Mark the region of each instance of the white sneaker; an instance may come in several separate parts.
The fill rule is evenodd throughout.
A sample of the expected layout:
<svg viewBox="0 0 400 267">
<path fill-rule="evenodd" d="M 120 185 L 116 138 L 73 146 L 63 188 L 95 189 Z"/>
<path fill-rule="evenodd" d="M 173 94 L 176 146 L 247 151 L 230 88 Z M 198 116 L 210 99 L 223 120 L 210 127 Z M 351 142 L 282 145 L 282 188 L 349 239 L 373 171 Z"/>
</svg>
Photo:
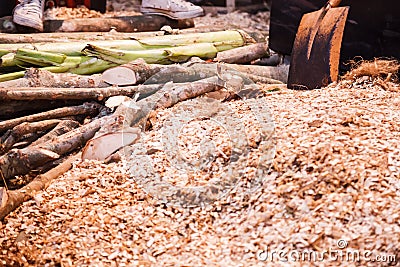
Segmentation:
<svg viewBox="0 0 400 267">
<path fill-rule="evenodd" d="M 196 17 L 200 16 L 204 14 L 204 12 L 202 8 L 191 3 L 183 0 L 142 0 L 141 11 L 142 13 L 149 14 L 165 15 L 173 19 L 187 19 Z"/>
<path fill-rule="evenodd" d="M 20 2 L 15 8 L 13 12 L 13 19 L 14 23 L 31 28 L 33 28 L 39 31 L 43 31 L 43 15 L 45 3 L 45 0 L 20 0 Z"/>
</svg>

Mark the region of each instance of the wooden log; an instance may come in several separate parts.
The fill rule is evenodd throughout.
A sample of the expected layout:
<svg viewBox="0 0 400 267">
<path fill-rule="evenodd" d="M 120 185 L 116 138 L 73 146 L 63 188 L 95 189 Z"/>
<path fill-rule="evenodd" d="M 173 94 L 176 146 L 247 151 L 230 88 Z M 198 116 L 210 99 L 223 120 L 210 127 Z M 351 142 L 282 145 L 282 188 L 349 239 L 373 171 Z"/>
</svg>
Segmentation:
<svg viewBox="0 0 400 267">
<path fill-rule="evenodd" d="M 266 77 L 250 74 L 246 74 L 247 78 L 248 78 L 254 82 L 254 83 L 271 84 L 283 84 L 283 82 L 278 80 Z"/>
<path fill-rule="evenodd" d="M 257 43 L 254 44 L 225 51 L 218 52 L 217 57 L 213 60 L 216 62 L 220 62 L 238 64 L 246 64 L 258 59 L 269 55 L 269 49 L 267 43 Z"/>
<path fill-rule="evenodd" d="M 6 152 L 16 143 L 21 140 L 22 137 L 28 134 L 46 131 L 56 126 L 61 120 L 45 120 L 38 122 L 25 122 L 21 124 L 16 126 L 5 133 L 0 139 L 0 155 Z"/>
<path fill-rule="evenodd" d="M 163 68 L 166 66 L 154 64 L 147 64 L 144 60 L 140 59 L 126 64 L 111 68 L 103 72 L 102 76 L 102 80 L 107 83 L 111 85 L 116 85 L 120 86 L 133 85 L 143 83 L 147 80 L 152 76 L 159 72 Z"/>
<path fill-rule="evenodd" d="M 171 81 L 177 83 L 191 82 L 208 77 L 214 76 L 216 73 L 216 65 L 221 63 L 211 63 L 199 62 L 189 63 L 190 68 L 179 65 L 170 65 L 148 64 L 141 60 L 136 60 L 127 64 L 111 68 L 104 72 L 103 77 L 104 81 L 113 85 L 117 85 L 134 84 L 138 82 L 146 81 L 147 84 L 152 83 L 166 83 Z M 285 83 L 287 81 L 288 67 L 284 66 L 273 67 L 267 66 L 240 65 L 238 64 L 224 64 L 226 63 L 220 65 L 226 72 L 231 70 L 241 72 L 250 79 L 256 82 L 271 84 Z M 149 80 L 150 76 L 153 78 Z"/>
<path fill-rule="evenodd" d="M 174 28 L 185 28 L 194 27 L 194 22 L 192 19 L 178 20 L 174 20 L 164 16 L 154 15 L 143 15 L 139 16 L 126 16 L 107 18 L 87 18 L 81 19 L 59 20 L 46 20 L 44 23 L 44 31 L 47 32 L 107 32 L 114 29 L 119 32 L 134 32 L 157 31 L 164 25 L 168 25 Z"/>
<path fill-rule="evenodd" d="M 47 87 L 70 88 L 81 88 L 104 87 L 108 84 L 102 83 L 100 74 L 96 74 L 88 76 L 86 75 L 80 75 L 69 73 L 53 73 L 44 69 L 34 68 L 29 68 L 25 73 L 24 78 L 17 79 L 3 82 L 0 82 L 0 88 L 21 87 Z"/>
<path fill-rule="evenodd" d="M 97 100 L 101 101 L 108 97 L 120 95 L 125 96 L 132 96 L 137 93 L 141 95 L 148 95 L 153 93 L 163 86 L 160 84 L 148 84 L 150 85 L 145 85 L 121 87 L 90 88 L 75 88 L 71 89 L 65 88 L 54 88 L 42 87 L 32 88 L 28 87 L 22 88 L 0 88 L 0 101 L 7 101 L 16 100 L 21 101 L 36 100 L 79 100 L 83 101 L 88 100 Z"/>
<path fill-rule="evenodd" d="M 95 134 L 106 121 L 107 116 L 102 118 L 93 120 L 93 121 L 74 130 L 57 137 L 50 142 L 43 143 L 36 145 L 31 145 L 25 148 L 12 150 L 0 157 L 0 171 L 6 180 L 7 180 L 17 175 L 23 175 L 28 173 L 34 169 L 44 165 L 49 162 L 56 160 L 80 147 L 85 145 L 88 140 L 92 138 Z"/>
<path fill-rule="evenodd" d="M 7 191 L 3 188 L 0 188 L 0 221 L 4 219 L 9 213 L 13 211 L 17 208 L 24 202 L 29 200 L 33 197 L 39 192 L 47 188 L 51 182 L 53 180 L 61 175 L 67 171 L 72 167 L 73 162 L 80 158 L 80 154 L 69 156 L 66 160 L 54 168 L 43 174 L 37 176 L 29 184 L 25 186 L 20 189 L 11 191 Z"/>
<path fill-rule="evenodd" d="M 54 129 L 53 129 L 46 134 L 39 138 L 30 145 L 34 146 L 37 145 L 51 141 L 59 136 L 60 136 L 73 130 L 79 127 L 79 123 L 77 121 L 68 119 L 66 120 L 61 120 Z"/>
<path fill-rule="evenodd" d="M 50 32 L 46 33 L 35 33 L 25 34 L 21 33 L 17 34 L 10 34 L 4 33 L 0 34 L 0 43 L 8 44 L 19 43 L 48 43 L 78 41 L 86 41 L 109 40 L 126 40 L 159 36 L 164 34 L 164 31 L 141 32 L 124 32 L 110 31 L 108 32 L 71 32 L 67 33 L 61 32 L 54 33 Z M 1 17 L 0 20 L 1 23 Z"/>
<path fill-rule="evenodd" d="M 27 116 L 9 120 L 0 122 L 0 132 L 10 129 L 22 123 L 27 122 L 35 122 L 43 120 L 55 119 L 64 117 L 68 116 L 83 115 L 81 114 L 93 115 L 99 112 L 99 106 L 94 104 L 86 103 L 79 106 L 67 107 L 61 108 Z"/>
<path fill-rule="evenodd" d="M 50 99 L 48 100 L 36 100 L 26 101 L 12 100 L 8 101 L 0 100 L 1 103 L 0 108 L 0 120 L 6 120 L 29 115 L 32 114 L 46 111 L 63 107 L 81 105 L 84 100 L 54 100 Z"/>
<path fill-rule="evenodd" d="M 274 67 L 268 66 L 247 65 L 231 64 L 227 64 L 227 66 L 237 71 L 245 73 L 269 78 L 280 81 L 284 83 L 287 83 L 288 72 L 289 70 L 289 65 L 282 65 Z"/>
</svg>

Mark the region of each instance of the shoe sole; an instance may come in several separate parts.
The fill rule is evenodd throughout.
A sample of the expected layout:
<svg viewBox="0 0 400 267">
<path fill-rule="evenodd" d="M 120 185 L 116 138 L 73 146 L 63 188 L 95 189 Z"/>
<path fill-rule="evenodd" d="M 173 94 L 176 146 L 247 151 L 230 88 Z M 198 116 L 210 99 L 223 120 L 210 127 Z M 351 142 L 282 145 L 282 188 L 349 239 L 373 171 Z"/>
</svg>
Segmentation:
<svg viewBox="0 0 400 267">
<path fill-rule="evenodd" d="M 25 18 L 22 19 L 17 17 L 13 17 L 13 22 L 16 24 L 30 28 L 32 28 L 42 32 L 43 30 L 43 25 L 41 22 L 41 26 L 39 23 L 38 25 L 38 21 L 32 20 Z M 32 25 L 36 25 L 38 27 L 36 27 Z"/>
<path fill-rule="evenodd" d="M 166 11 L 166 10 L 154 8 L 149 8 L 141 7 L 140 11 L 145 14 L 154 15 L 161 15 L 166 16 L 172 19 L 178 20 L 183 19 L 189 19 L 193 18 L 198 17 L 204 14 L 205 13 L 201 10 L 197 11 L 177 12 Z"/>
</svg>

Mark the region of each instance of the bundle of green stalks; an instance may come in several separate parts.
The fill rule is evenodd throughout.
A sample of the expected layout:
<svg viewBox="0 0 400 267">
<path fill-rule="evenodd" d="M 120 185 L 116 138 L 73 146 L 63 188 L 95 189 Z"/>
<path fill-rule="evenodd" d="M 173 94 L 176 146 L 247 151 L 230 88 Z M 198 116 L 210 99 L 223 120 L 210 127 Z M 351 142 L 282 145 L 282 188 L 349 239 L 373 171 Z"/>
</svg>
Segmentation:
<svg viewBox="0 0 400 267">
<path fill-rule="evenodd" d="M 199 57 L 203 59 L 210 59 L 215 57 L 218 52 L 227 50 L 246 45 L 254 42 L 254 40 L 242 31 L 231 30 L 226 31 L 203 33 L 196 33 L 181 35 L 170 35 L 134 40 L 94 41 L 89 44 L 80 42 L 35 44 L 0 44 L 0 82 L 24 77 L 25 69 L 30 67 L 43 68 L 54 73 L 67 72 L 84 75 L 99 73 L 109 68 L 132 61 L 139 58 L 143 59 L 148 63 L 167 64 L 186 61 L 191 57 Z"/>
</svg>

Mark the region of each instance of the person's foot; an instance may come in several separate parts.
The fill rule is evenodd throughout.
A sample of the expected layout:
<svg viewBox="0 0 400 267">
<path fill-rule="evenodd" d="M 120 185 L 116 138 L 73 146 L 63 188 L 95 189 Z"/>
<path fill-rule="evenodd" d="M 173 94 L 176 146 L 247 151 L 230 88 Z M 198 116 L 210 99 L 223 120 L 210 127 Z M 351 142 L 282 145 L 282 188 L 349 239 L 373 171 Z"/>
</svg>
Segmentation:
<svg viewBox="0 0 400 267">
<path fill-rule="evenodd" d="M 164 15 L 174 19 L 187 19 L 197 17 L 203 15 L 204 12 L 202 8 L 191 3 L 183 0 L 142 0 L 141 12 L 145 14 L 151 14 Z"/>
<path fill-rule="evenodd" d="M 15 8 L 13 12 L 13 20 L 16 24 L 35 29 L 39 31 L 43 31 L 43 15 L 45 3 L 45 0 L 21 0 L 19 4 Z"/>
</svg>

